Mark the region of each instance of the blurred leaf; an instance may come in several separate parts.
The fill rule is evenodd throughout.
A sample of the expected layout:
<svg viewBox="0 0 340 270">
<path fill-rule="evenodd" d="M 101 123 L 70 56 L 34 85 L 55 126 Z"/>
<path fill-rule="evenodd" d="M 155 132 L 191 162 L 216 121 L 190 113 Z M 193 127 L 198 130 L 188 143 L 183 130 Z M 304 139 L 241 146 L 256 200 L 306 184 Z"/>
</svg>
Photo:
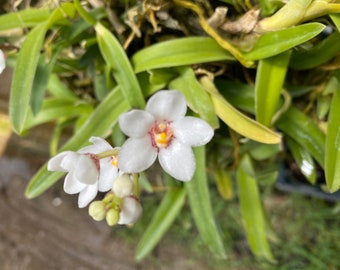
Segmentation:
<svg viewBox="0 0 340 270">
<path fill-rule="evenodd" d="M 252 144 L 253 145 L 252 149 L 249 150 L 249 153 L 254 160 L 260 161 L 268 159 L 273 157 L 277 155 L 281 150 L 281 145 L 279 144 L 267 145 L 269 144 L 263 144 L 256 142 L 248 142 L 248 144 Z"/>
<path fill-rule="evenodd" d="M 218 78 L 216 78 L 215 82 L 217 87 L 219 91 L 233 106 L 249 113 L 254 114 L 255 103 L 254 86 L 236 81 L 223 80 Z"/>
<path fill-rule="evenodd" d="M 325 26 L 319 23 L 314 22 L 293 27 L 287 29 L 270 32 L 263 34 L 258 40 L 255 44 L 251 51 L 244 54 L 248 59 L 253 60 L 257 60 L 273 56 L 279 54 L 292 48 L 300 44 L 309 40 L 317 35 L 322 32 Z"/>
<path fill-rule="evenodd" d="M 340 127 L 340 90 L 338 87 L 334 93 L 329 115 L 328 122 L 326 141 L 325 167 L 326 182 L 328 188 L 332 193 L 340 189 Z M 338 72 L 337 77 L 340 81 L 340 76 Z"/>
<path fill-rule="evenodd" d="M 143 71 L 159 68 L 180 66 L 194 64 L 217 61 L 228 60 L 235 61 L 234 57 L 227 51 L 218 45 L 216 41 L 211 38 L 205 37 L 186 37 L 158 43 L 138 51 L 132 58 L 132 63 L 136 73 Z"/>
<path fill-rule="evenodd" d="M 260 60 L 257 70 L 255 86 L 255 110 L 256 120 L 260 123 L 266 126 L 271 126 L 272 120 L 276 110 L 279 101 L 280 95 L 283 85 L 287 70 L 287 66 L 291 55 L 290 50 L 272 57 Z"/>
<path fill-rule="evenodd" d="M 28 28 L 33 27 L 42 23 L 46 21 L 49 17 L 50 16 L 51 10 L 42 8 L 29 8 L 31 9 L 27 9 L 15 12 L 4 14 L 0 16 L 0 31 L 13 29 L 18 28 Z"/>
<path fill-rule="evenodd" d="M 101 52 L 107 64 L 113 68 L 113 74 L 118 83 L 123 94 L 126 99 L 129 103 L 131 107 L 138 108 L 144 108 L 145 102 L 142 92 L 137 79 L 135 75 L 128 59 L 123 49 L 117 40 L 112 33 L 101 24 L 99 22 L 94 26 L 97 33 L 98 46 L 99 45 Z"/>
<path fill-rule="evenodd" d="M 35 116 L 30 112 L 28 112 L 27 119 L 25 123 L 25 130 L 29 129 L 33 127 L 44 123 L 62 118 L 64 119 L 77 116 L 81 116 L 83 114 L 89 114 L 93 110 L 92 105 L 86 104 L 76 104 L 75 102 L 63 99 L 50 98 L 43 101 L 43 105 L 41 111 Z"/>
<path fill-rule="evenodd" d="M 328 94 L 327 96 L 321 95 L 322 96 L 318 96 L 317 101 L 316 107 L 318 120 L 319 119 L 321 120 L 325 118 L 326 118 L 327 115 L 329 111 L 332 98 Z"/>
<path fill-rule="evenodd" d="M 293 139 L 309 152 L 320 165 L 322 167 L 324 167 L 325 149 L 324 150 L 325 140 L 325 136 L 318 126 L 314 123 L 312 119 L 294 107 L 290 107 L 288 111 L 281 115 L 281 116 L 276 123 L 276 126 L 284 132 L 287 135 Z"/>
<path fill-rule="evenodd" d="M 293 156 L 295 161 L 298 165 L 300 169 L 301 172 L 311 184 L 315 184 L 317 179 L 316 178 L 316 171 L 314 162 L 311 155 L 310 154 L 307 150 L 297 143 L 291 138 L 287 137 L 286 139 L 289 149 L 291 152 Z"/>
<path fill-rule="evenodd" d="M 68 150 L 77 150 L 81 147 L 86 144 L 91 136 L 95 136 L 104 137 L 107 133 L 115 124 L 120 114 L 126 111 L 130 108 L 123 96 L 119 88 L 117 88 L 109 93 L 106 97 L 93 112 L 77 132 L 77 133 L 70 138 L 67 142 L 59 151 L 60 152 Z M 47 171 L 47 162 L 34 176 L 28 185 L 26 191 L 26 196 L 29 198 L 33 198 L 38 196 L 55 183 L 63 174 L 56 172 L 51 172 Z"/>
<path fill-rule="evenodd" d="M 33 113 L 35 115 L 40 111 L 43 101 L 47 87 L 49 79 L 51 73 L 58 53 L 54 54 L 50 60 L 49 63 L 46 63 L 47 59 L 46 58 L 46 53 L 42 54 L 41 54 L 35 74 L 34 80 L 33 82 L 31 95 L 30 100 L 30 106 Z"/>
<path fill-rule="evenodd" d="M 340 49 L 340 32 L 335 32 L 320 42 L 314 47 L 308 50 L 295 50 L 292 55 L 290 64 L 289 66 L 293 69 L 299 70 L 310 69 L 317 67 L 329 61 L 339 53 Z"/>
<path fill-rule="evenodd" d="M 221 197 L 226 200 L 231 200 L 234 196 L 233 187 L 233 183 L 230 175 L 227 171 L 226 169 L 220 168 L 214 168 L 213 172 L 214 178 L 215 178 L 218 191 Z"/>
<path fill-rule="evenodd" d="M 61 99 L 66 99 L 71 101 L 75 101 L 78 99 L 76 95 L 68 88 L 64 85 L 56 74 L 52 73 L 53 74 L 50 74 L 48 83 L 47 87 L 49 92 L 55 97 Z"/>
<path fill-rule="evenodd" d="M 105 98 L 105 97 L 110 91 L 110 90 L 107 86 L 107 82 L 105 74 L 101 72 L 95 71 L 94 78 L 94 92 L 97 99 L 97 100 L 101 100 Z"/>
<path fill-rule="evenodd" d="M 173 79 L 169 84 L 170 89 L 176 89 L 181 91 L 185 97 L 189 107 L 203 119 L 208 122 L 211 127 L 215 129 L 219 127 L 219 121 L 217 117 L 211 100 L 208 94 L 202 86 L 197 80 L 194 72 L 191 68 L 184 67 L 176 69 L 180 74 L 177 78 Z"/>
<path fill-rule="evenodd" d="M 74 18 L 76 14 L 76 10 L 74 4 L 65 2 L 66 3 L 63 3 L 59 6 L 56 7 L 49 18 L 47 26 L 47 28 L 51 28 L 54 24 L 60 24 L 58 25 L 66 24 L 71 25 L 71 22 L 67 20 L 67 17 Z"/>
<path fill-rule="evenodd" d="M 224 98 L 218 91 L 215 87 L 213 83 L 210 79 L 206 77 L 202 77 L 200 81 L 205 89 L 211 94 L 211 98 L 214 105 L 216 114 L 231 128 L 240 134 L 253 140 L 264 143 L 273 144 L 280 143 L 281 139 L 280 135 L 243 114 L 237 110 L 228 102 Z"/>
<path fill-rule="evenodd" d="M 23 130 L 30 103 L 30 98 L 34 79 L 40 55 L 40 50 L 42 46 L 46 32 L 46 24 L 40 24 L 30 31 L 21 47 L 18 57 L 15 69 L 14 70 L 12 83 L 10 93 L 10 101 L 9 108 L 11 121 L 14 131 L 20 134 Z"/>
<path fill-rule="evenodd" d="M 257 257 L 265 259 L 271 261 L 275 261 L 272 255 L 270 247 L 266 237 L 266 224 L 265 215 L 262 204 L 259 190 L 257 182 L 248 172 L 253 170 L 250 157 L 246 154 L 242 159 L 239 167 L 237 171 L 237 179 L 239 196 L 244 226 L 249 245 L 252 251 Z"/>
<path fill-rule="evenodd" d="M 175 220 L 178 216 L 184 204 L 186 195 L 185 190 L 182 186 L 181 188 L 174 188 L 167 192 L 148 226 L 145 231 L 137 246 L 135 258 L 138 260 L 142 259 L 149 254 L 158 243 Z"/>
<path fill-rule="evenodd" d="M 212 253 L 221 258 L 226 258 L 226 254 L 222 240 L 220 234 L 216 225 L 209 194 L 209 190 L 205 168 L 206 168 L 205 155 L 205 147 L 195 147 L 194 151 L 197 163 L 196 166 L 196 171 L 191 181 L 185 183 L 186 188 L 193 217 L 201 238 L 206 245 L 208 246 Z"/>
<path fill-rule="evenodd" d="M 332 14 L 329 14 L 329 15 L 336 27 L 339 32 L 340 32 L 340 14 L 335 14 L 336 13 Z"/>
</svg>

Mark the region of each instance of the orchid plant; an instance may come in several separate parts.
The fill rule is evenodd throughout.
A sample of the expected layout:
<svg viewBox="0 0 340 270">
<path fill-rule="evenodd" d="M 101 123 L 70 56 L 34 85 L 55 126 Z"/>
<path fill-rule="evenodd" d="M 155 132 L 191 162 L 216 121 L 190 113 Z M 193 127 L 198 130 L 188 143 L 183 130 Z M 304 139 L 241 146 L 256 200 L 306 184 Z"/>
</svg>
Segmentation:
<svg viewBox="0 0 340 270">
<path fill-rule="evenodd" d="M 73 1 L 26 9 L 19 3 L 12 11 L 0 16 L 0 73 L 8 66 L 14 69 L 10 95 L 9 114 L 13 130 L 18 134 L 23 134 L 38 125 L 53 121 L 55 128 L 51 134 L 51 157 L 32 178 L 26 189 L 26 197 L 33 199 L 64 177 L 64 191 L 69 194 L 78 194 L 78 207 L 88 207 L 89 215 L 96 221 L 106 220 L 109 226 L 143 223 L 143 196 L 147 193 L 163 192 L 164 196 L 147 225 L 136 249 L 136 259 L 142 259 L 150 253 L 187 205 L 195 225 L 203 241 L 217 257 L 226 258 L 226 252 L 211 198 L 211 194 L 227 203 L 237 197 L 244 231 L 251 250 L 256 257 L 272 262 L 276 261 L 269 240 L 270 219 L 266 214 L 261 191 L 266 186 L 273 187 L 283 169 L 289 168 L 311 185 L 329 194 L 340 190 L 339 166 L 340 162 L 340 74 L 339 70 L 340 18 L 340 3 L 324 0 L 256 1 L 255 7 L 251 1 L 190 1 L 184 0 L 144 1 Z M 60 145 L 61 135 L 71 125 L 73 132 L 65 144 Z"/>
</svg>

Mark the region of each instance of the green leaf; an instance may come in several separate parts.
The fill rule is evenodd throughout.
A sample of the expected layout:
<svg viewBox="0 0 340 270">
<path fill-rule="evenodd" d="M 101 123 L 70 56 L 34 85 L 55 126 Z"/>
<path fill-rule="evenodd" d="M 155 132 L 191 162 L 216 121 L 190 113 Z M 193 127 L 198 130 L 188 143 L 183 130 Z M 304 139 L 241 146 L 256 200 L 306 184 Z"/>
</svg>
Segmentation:
<svg viewBox="0 0 340 270">
<path fill-rule="evenodd" d="M 340 50 L 340 32 L 335 32 L 320 42 L 314 47 L 308 50 L 302 50 L 304 49 L 294 51 L 291 58 L 290 67 L 296 70 L 301 70 L 314 68 L 319 66 L 327 62 L 337 55 Z"/>
<path fill-rule="evenodd" d="M 157 209 L 150 223 L 146 229 L 142 237 L 139 242 L 137 247 L 135 256 L 138 261 L 142 259 L 149 254 L 158 243 L 175 220 L 182 208 L 184 204 L 186 195 L 185 190 L 182 186 L 181 188 L 174 188 L 167 192 L 161 203 Z"/>
<path fill-rule="evenodd" d="M 10 13 L 5 14 L 0 16 L 0 31 L 8 30 L 18 28 L 28 28 L 33 27 L 42 23 L 46 21 L 50 15 L 51 11 L 52 10 L 40 8 L 37 9 L 33 8 L 29 8 L 31 9 L 27 9 L 16 12 Z"/>
<path fill-rule="evenodd" d="M 115 125 L 120 114 L 126 111 L 130 108 L 123 96 L 119 88 L 117 88 L 109 93 L 106 97 L 93 112 L 85 123 L 81 127 L 59 151 L 59 152 L 69 150 L 77 150 L 81 147 L 86 144 L 91 136 L 105 136 L 110 129 Z M 57 172 L 47 172 L 47 164 L 45 164 L 32 179 L 26 189 L 26 196 L 29 198 L 33 198 L 39 195 L 54 184 L 54 183 L 63 175 Z"/>
<path fill-rule="evenodd" d="M 112 33 L 101 24 L 99 22 L 94 26 L 97 33 L 97 40 L 102 54 L 107 64 L 113 68 L 113 74 L 115 78 L 120 86 L 121 91 L 123 92 L 124 96 L 129 103 L 131 107 L 139 108 L 143 108 L 145 105 L 145 101 L 140 87 L 137 79 L 135 75 L 128 59 L 123 49 L 117 40 Z"/>
<path fill-rule="evenodd" d="M 211 127 L 215 129 L 219 127 L 219 122 L 215 112 L 214 107 L 208 93 L 205 90 L 202 86 L 197 80 L 193 70 L 187 67 L 185 67 L 176 69 L 179 71 L 180 75 L 169 83 L 169 89 L 176 89 L 182 92 L 185 97 L 189 107 L 203 119 L 209 123 Z"/>
<path fill-rule="evenodd" d="M 319 23 L 309 23 L 305 24 L 278 31 L 270 32 L 263 34 L 258 40 L 250 52 L 244 54 L 245 57 L 251 60 L 257 60 L 273 56 L 279 54 L 292 48 L 300 44 L 309 40 L 317 35 L 322 32 L 325 26 Z"/>
<path fill-rule="evenodd" d="M 331 14 L 329 15 L 333 22 L 337 28 L 337 29 L 340 33 L 340 14 Z"/>
<path fill-rule="evenodd" d="M 234 197 L 233 184 L 230 173 L 225 169 L 218 167 L 219 168 L 214 168 L 213 172 L 214 178 L 215 178 L 218 191 L 221 197 L 226 200 L 230 200 Z"/>
<path fill-rule="evenodd" d="M 292 154 L 296 163 L 297 163 L 299 167 L 301 172 L 311 184 L 315 184 L 317 179 L 316 178 L 316 171 L 314 162 L 310 153 L 304 148 L 296 142 L 291 138 L 287 137 L 286 139 L 288 147 Z"/>
<path fill-rule="evenodd" d="M 74 102 L 69 100 L 63 99 L 50 98 L 43 101 L 42 110 L 35 116 L 29 111 L 28 114 L 25 125 L 25 130 L 29 129 L 35 126 L 48 122 L 62 118 L 65 119 L 77 116 L 81 116 L 84 114 L 89 114 L 93 110 L 92 105 L 86 104 L 78 104 Z"/>
<path fill-rule="evenodd" d="M 186 188 L 193 217 L 201 238 L 206 245 L 208 246 L 212 253 L 221 258 L 226 258 L 226 255 L 220 233 L 218 230 L 213 213 L 209 193 L 207 178 L 205 168 L 206 168 L 205 155 L 205 149 L 203 146 L 194 148 L 195 155 L 197 164 L 196 165 L 196 171 L 191 181 L 185 183 Z"/>
<path fill-rule="evenodd" d="M 136 73 L 157 68 L 172 67 L 195 64 L 208 62 L 228 60 L 235 61 L 235 58 L 227 51 L 222 48 L 214 39 L 207 37 L 186 37 L 158 43 L 137 52 L 132 58 L 132 63 Z"/>
<path fill-rule="evenodd" d="M 47 26 L 47 28 L 51 28 L 54 24 L 67 25 L 71 25 L 71 22 L 67 20 L 67 17 L 74 18 L 76 14 L 76 10 L 74 5 L 73 3 L 69 3 L 65 2 L 67 3 L 62 3 L 61 5 L 56 7 L 49 18 Z"/>
<path fill-rule="evenodd" d="M 326 138 L 325 169 L 326 181 L 328 189 L 332 192 L 334 192 L 340 189 L 340 127 L 340 90 L 338 87 L 334 93 L 331 105 L 328 121 L 327 134 Z M 340 79 L 339 73 L 337 76 L 338 80 Z"/>
<path fill-rule="evenodd" d="M 287 70 L 287 66 L 291 55 L 290 51 L 287 51 L 278 55 L 260 60 L 258 67 L 256 76 L 255 89 L 255 110 L 256 120 L 260 123 L 266 126 L 270 126 L 279 101 L 280 95 L 283 85 Z"/>
<path fill-rule="evenodd" d="M 313 120 L 303 113 L 294 107 L 290 107 L 285 113 L 281 115 L 281 116 L 276 123 L 276 126 L 280 129 L 287 135 L 293 139 L 309 152 L 320 165 L 322 167 L 324 167 L 325 149 L 325 136 L 319 127 L 315 124 Z"/>
<path fill-rule="evenodd" d="M 49 63 L 46 63 L 47 59 L 46 58 L 46 53 L 40 55 L 40 57 L 36 71 L 33 83 L 31 95 L 30 99 L 31 109 L 34 115 L 35 115 L 40 111 L 43 101 L 44 97 L 47 87 L 50 75 L 52 71 L 53 67 L 55 63 L 56 57 L 58 53 L 54 54 L 51 59 Z"/>
<path fill-rule="evenodd" d="M 231 128 L 240 134 L 253 140 L 264 143 L 273 144 L 280 143 L 281 139 L 280 135 L 243 114 L 233 107 L 218 91 L 215 87 L 213 83 L 210 79 L 206 77 L 202 77 L 200 81 L 205 89 L 211 94 L 211 98 L 214 105 L 216 114 Z"/>
<path fill-rule="evenodd" d="M 237 176 L 238 190 L 240 203 L 244 226 L 249 245 L 252 251 L 256 256 L 270 261 L 274 261 L 269 244 L 266 237 L 266 222 L 260 194 L 257 182 L 255 178 L 248 173 L 253 171 L 250 157 L 246 154 L 242 159 L 239 167 L 237 171 Z"/>
<path fill-rule="evenodd" d="M 249 113 L 254 114 L 255 103 L 254 86 L 236 81 L 232 81 L 216 78 L 215 83 L 220 92 L 233 106 L 242 110 Z"/>
<path fill-rule="evenodd" d="M 56 98 L 62 99 L 66 99 L 71 101 L 75 101 L 78 100 L 77 96 L 68 88 L 63 83 L 59 78 L 57 75 L 52 73 L 49 77 L 49 79 L 47 87 L 49 92 Z"/>
<path fill-rule="evenodd" d="M 40 24 L 33 29 L 27 36 L 20 50 L 15 68 L 14 70 L 12 84 L 10 92 L 10 101 L 9 108 L 11 121 L 14 131 L 20 134 L 23 130 L 30 103 L 30 98 L 34 79 L 40 55 L 40 50 L 42 46 L 46 32 L 46 24 Z"/>
</svg>

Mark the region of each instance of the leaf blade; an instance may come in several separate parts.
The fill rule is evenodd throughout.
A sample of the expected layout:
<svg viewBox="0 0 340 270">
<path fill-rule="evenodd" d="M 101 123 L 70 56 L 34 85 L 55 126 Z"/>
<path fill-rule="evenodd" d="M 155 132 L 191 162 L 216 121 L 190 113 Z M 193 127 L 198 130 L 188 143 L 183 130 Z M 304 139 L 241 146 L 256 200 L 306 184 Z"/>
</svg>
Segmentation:
<svg viewBox="0 0 340 270">
<path fill-rule="evenodd" d="M 186 195 L 184 187 L 178 188 L 180 189 L 174 188 L 167 192 L 161 203 L 157 209 L 150 223 L 146 229 L 144 233 L 137 246 L 135 257 L 138 261 L 142 259 L 149 254 L 169 228 L 176 218 L 181 210 L 184 204 Z"/>
<path fill-rule="evenodd" d="M 36 26 L 27 36 L 23 44 L 19 53 L 17 63 L 13 75 L 13 81 L 10 92 L 10 102 L 9 106 L 10 116 L 13 128 L 16 133 L 20 134 L 23 130 L 28 110 L 29 110 L 31 93 L 35 74 L 38 64 L 40 52 L 47 29 L 45 23 Z"/>
<path fill-rule="evenodd" d="M 216 256 L 222 258 L 226 258 L 226 255 L 223 243 L 219 232 L 218 231 L 213 213 L 210 199 L 208 186 L 206 173 L 205 168 L 205 147 L 202 146 L 194 148 L 194 152 L 196 157 L 197 165 L 196 171 L 191 181 L 185 183 L 185 187 L 188 195 L 190 207 L 192 211 L 193 217 L 198 230 L 203 241 Z"/>
</svg>

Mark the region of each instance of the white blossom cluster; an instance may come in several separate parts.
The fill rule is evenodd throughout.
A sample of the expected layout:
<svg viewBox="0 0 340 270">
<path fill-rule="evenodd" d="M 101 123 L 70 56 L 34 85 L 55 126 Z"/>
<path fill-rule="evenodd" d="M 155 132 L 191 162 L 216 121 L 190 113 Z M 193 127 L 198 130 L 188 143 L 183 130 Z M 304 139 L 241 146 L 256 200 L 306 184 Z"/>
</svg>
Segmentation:
<svg viewBox="0 0 340 270">
<path fill-rule="evenodd" d="M 79 207 L 86 207 L 96 196 L 98 192 L 108 192 L 102 201 L 94 201 L 89 208 L 90 215 L 96 220 L 101 220 L 105 218 L 109 225 L 122 224 L 132 224 L 136 222 L 142 213 L 142 207 L 135 191 L 137 182 L 134 178 L 138 177 L 138 173 L 146 170 L 154 163 L 157 158 L 162 168 L 175 179 L 182 181 L 190 181 L 196 169 L 196 163 L 192 147 L 204 145 L 210 141 L 214 133 L 213 129 L 204 121 L 195 117 L 186 116 L 187 106 L 184 96 L 178 90 L 162 90 L 153 95 L 147 102 L 145 110 L 132 110 L 122 114 L 119 118 L 119 125 L 123 133 L 129 137 L 121 147 L 113 148 L 108 142 L 101 138 L 95 137 L 89 138 L 92 145 L 84 147 L 76 152 L 68 151 L 60 153 L 48 161 L 48 170 L 68 172 L 65 178 L 64 185 L 65 192 L 71 194 L 79 193 L 78 202 Z"/>
</svg>

